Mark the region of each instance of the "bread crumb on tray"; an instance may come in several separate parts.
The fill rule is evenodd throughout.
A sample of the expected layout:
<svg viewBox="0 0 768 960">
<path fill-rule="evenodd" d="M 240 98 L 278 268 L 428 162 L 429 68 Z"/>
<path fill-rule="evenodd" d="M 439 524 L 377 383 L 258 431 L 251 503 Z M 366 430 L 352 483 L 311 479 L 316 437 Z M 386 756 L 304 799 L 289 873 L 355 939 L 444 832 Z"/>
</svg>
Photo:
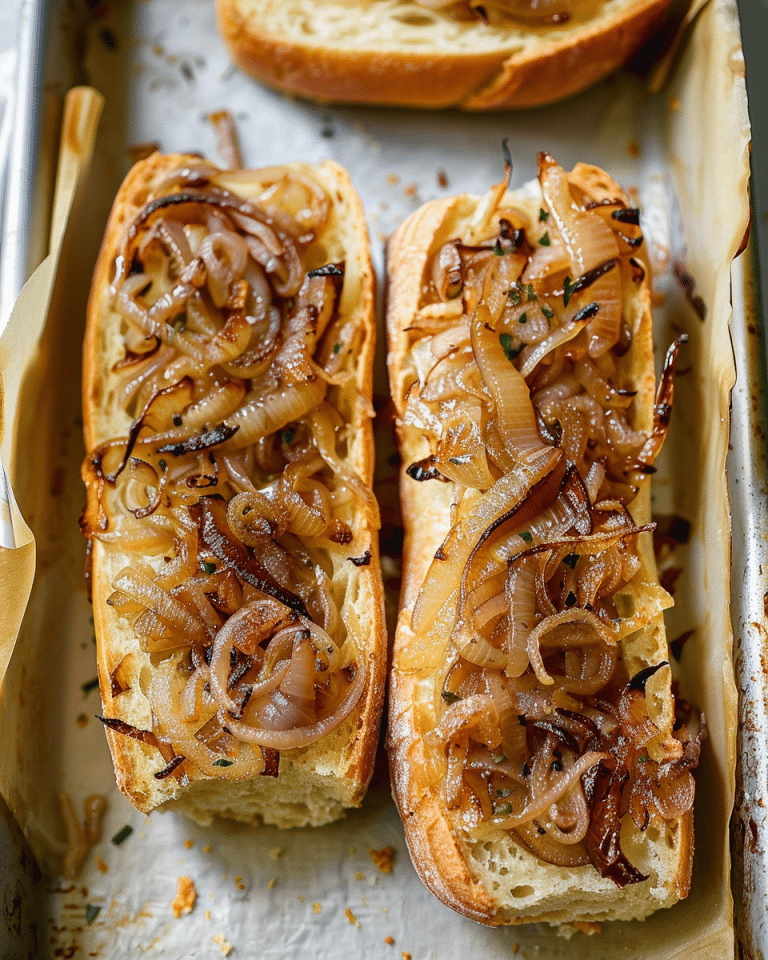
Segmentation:
<svg viewBox="0 0 768 960">
<path fill-rule="evenodd" d="M 180 876 L 177 881 L 176 890 L 176 895 L 171 905 L 175 917 L 179 918 L 184 915 L 191 913 L 197 898 L 197 892 L 194 883 L 190 877 L 186 876 Z"/>
</svg>

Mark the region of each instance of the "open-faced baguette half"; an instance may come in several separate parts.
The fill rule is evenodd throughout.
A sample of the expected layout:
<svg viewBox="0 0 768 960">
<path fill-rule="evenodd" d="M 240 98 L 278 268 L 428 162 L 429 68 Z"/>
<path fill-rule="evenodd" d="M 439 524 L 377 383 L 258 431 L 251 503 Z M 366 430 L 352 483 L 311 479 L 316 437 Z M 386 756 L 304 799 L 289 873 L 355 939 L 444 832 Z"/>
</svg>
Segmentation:
<svg viewBox="0 0 768 960">
<path fill-rule="evenodd" d="M 403 591 L 393 656 L 388 734 L 393 787 L 414 864 L 428 887 L 447 905 L 480 921 L 493 924 L 544 921 L 555 924 L 638 918 L 687 896 L 691 874 L 693 777 L 700 742 L 676 716 L 662 612 L 673 601 L 658 584 L 650 532 L 648 474 L 667 427 L 678 343 L 669 352 L 656 401 L 648 273 L 636 211 L 622 189 L 599 168 L 580 164 L 569 175 L 542 153 L 539 179 L 510 194 L 504 181 L 483 198 L 465 195 L 428 203 L 412 215 L 389 240 L 387 312 L 390 384 L 398 412 L 402 459 L 401 494 L 405 528 Z"/>
<path fill-rule="evenodd" d="M 592 85 L 629 60 L 656 30 L 670 0 L 610 0 L 571 4 L 511 3 L 483 4 L 479 14 L 462 1 L 444 4 L 414 0 L 216 0 L 219 30 L 236 63 L 248 74 L 276 88 L 323 101 L 375 103 L 435 108 L 454 106 L 474 110 L 535 106 L 559 100 Z"/>
<path fill-rule="evenodd" d="M 377 539 L 378 511 L 370 489 L 373 467 L 370 394 L 374 351 L 373 277 L 364 211 L 345 171 L 332 162 L 224 172 L 194 156 L 156 154 L 132 168 L 115 201 L 95 271 L 88 312 L 83 383 L 87 502 L 82 524 L 92 550 L 91 580 L 103 714 L 119 788 L 143 812 L 168 803 L 204 823 L 217 816 L 288 826 L 325 823 L 360 804 L 371 774 L 383 698 L 386 645 Z"/>
</svg>

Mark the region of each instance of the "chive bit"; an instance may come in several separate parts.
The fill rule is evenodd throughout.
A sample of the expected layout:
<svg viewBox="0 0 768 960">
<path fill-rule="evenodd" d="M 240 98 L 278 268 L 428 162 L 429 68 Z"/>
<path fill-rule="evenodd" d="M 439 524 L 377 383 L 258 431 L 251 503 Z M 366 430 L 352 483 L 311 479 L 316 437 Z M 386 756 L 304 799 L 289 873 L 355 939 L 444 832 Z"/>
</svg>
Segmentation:
<svg viewBox="0 0 768 960">
<path fill-rule="evenodd" d="M 550 246 L 551 242 L 548 232 L 545 232 L 543 236 L 539 238 L 539 244 L 546 247 Z"/>
<path fill-rule="evenodd" d="M 338 342 L 333 345 L 333 351 L 334 355 L 338 354 L 341 349 L 341 344 L 342 343 Z"/>
<path fill-rule="evenodd" d="M 101 906 L 88 904 L 86 906 L 85 917 L 87 924 L 91 924 L 96 918 L 99 914 L 101 910 Z"/>
<path fill-rule="evenodd" d="M 117 846 L 121 845 L 133 832 L 133 828 L 129 825 L 125 825 L 122 829 L 117 832 L 111 839 L 112 843 Z"/>
<path fill-rule="evenodd" d="M 551 308 L 546 305 L 542 305 L 541 310 L 545 317 L 550 320 L 554 317 L 554 312 Z"/>
<path fill-rule="evenodd" d="M 218 767 L 230 767 L 235 762 L 224 758 L 220 758 L 214 761 L 213 761 L 212 765 Z"/>
<path fill-rule="evenodd" d="M 215 573 L 217 568 L 216 563 L 211 561 L 204 561 L 204 564 L 203 564 L 206 575 L 211 575 Z"/>
<path fill-rule="evenodd" d="M 521 539 L 526 543 L 531 543 L 533 539 L 532 534 L 528 531 L 520 531 L 518 534 Z"/>
<path fill-rule="evenodd" d="M 98 688 L 99 684 L 98 678 L 94 678 L 86 682 L 81 685 L 84 694 L 87 694 L 93 690 Z"/>
<path fill-rule="evenodd" d="M 563 303 L 567 307 L 570 300 L 578 285 L 577 281 L 572 281 L 570 277 L 566 276 L 564 283 Z"/>
</svg>

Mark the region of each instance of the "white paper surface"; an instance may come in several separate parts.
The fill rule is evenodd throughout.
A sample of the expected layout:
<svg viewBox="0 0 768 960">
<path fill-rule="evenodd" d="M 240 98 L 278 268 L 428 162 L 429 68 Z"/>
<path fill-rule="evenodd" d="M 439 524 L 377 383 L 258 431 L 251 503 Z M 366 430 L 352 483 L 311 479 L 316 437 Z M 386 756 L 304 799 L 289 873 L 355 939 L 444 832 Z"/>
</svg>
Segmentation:
<svg viewBox="0 0 768 960">
<path fill-rule="evenodd" d="M 638 925 L 607 925 L 601 937 L 578 936 L 567 944 L 543 925 L 499 930 L 479 926 L 436 902 L 417 878 L 405 849 L 400 823 L 383 776 L 371 789 L 362 810 L 327 828 L 286 832 L 220 824 L 204 830 L 173 814 L 138 815 L 116 789 L 102 727 L 92 716 L 100 711 L 97 691 L 82 688 L 96 675 L 90 613 L 82 584 L 83 544 L 73 530 L 84 496 L 77 477 L 79 400 L 75 368 L 68 387 L 57 386 L 60 451 L 53 456 L 65 476 L 55 521 L 40 545 L 41 574 L 26 627 L 27 697 L 37 705 L 14 736 L 25 745 L 38 738 L 27 830 L 43 862 L 54 863 L 66 846 L 55 793 L 64 789 L 81 811 L 83 797 L 96 792 L 109 798 L 102 842 L 91 851 L 76 882 L 57 880 L 47 902 L 51 917 L 41 939 L 41 956 L 211 958 L 226 955 L 247 958 L 403 958 L 441 960 L 457 957 L 526 958 L 643 956 L 641 941 L 660 943 L 675 930 L 675 911 Z M 199 151 L 215 159 L 215 133 L 204 116 L 225 106 L 235 114 L 246 165 L 259 166 L 296 159 L 314 162 L 330 157 L 347 167 L 366 207 L 380 282 L 386 235 L 423 201 L 457 192 L 481 193 L 501 178 L 501 138 L 508 137 L 514 162 L 513 187 L 535 176 L 537 150 L 547 149 L 568 169 L 579 160 L 601 164 L 637 195 L 647 236 L 655 243 L 657 269 L 685 256 L 685 239 L 679 230 L 680 209 L 675 192 L 674 140 L 664 141 L 670 115 L 681 109 L 666 93 L 649 102 L 639 81 L 625 75 L 565 103 L 526 113 L 477 115 L 314 105 L 293 100 L 257 85 L 232 67 L 216 35 L 211 0 L 139 0 L 125 3 L 91 28 L 85 78 L 108 97 L 94 164 L 87 217 L 74 240 L 71 330 L 80 332 L 89 272 L 112 198 L 130 163 L 126 147 L 155 141 L 164 151 Z M 678 283 L 661 272 L 656 286 L 661 297 L 656 342 L 661 355 L 678 323 L 694 323 Z M 727 621 L 727 585 L 720 584 L 707 596 L 688 594 L 670 621 L 671 638 L 705 618 L 706 603 L 715 600 Z M 684 477 L 685 445 L 681 440 L 655 484 L 655 509 L 668 514 L 679 508 L 680 485 L 668 476 Z M 192 877 L 199 897 L 191 913 L 176 920 L 171 908 L 178 876 Z M 699 884 L 721 855 L 718 839 L 702 848 L 696 870 Z M 389 845 L 396 851 L 392 873 L 380 873 L 368 852 Z M 728 780 L 728 757 L 708 760 L 719 779 Z M 119 847 L 109 840 L 127 824 L 134 831 Z M 378 363 L 376 392 L 387 394 L 382 363 Z M 744 140 L 726 145 L 738 159 Z M 695 897 L 674 910 L 696 910 Z M 716 680 L 730 690 L 727 670 Z M 87 906 L 101 908 L 88 924 Z M 33 765 L 21 752 L 19 764 Z"/>
</svg>

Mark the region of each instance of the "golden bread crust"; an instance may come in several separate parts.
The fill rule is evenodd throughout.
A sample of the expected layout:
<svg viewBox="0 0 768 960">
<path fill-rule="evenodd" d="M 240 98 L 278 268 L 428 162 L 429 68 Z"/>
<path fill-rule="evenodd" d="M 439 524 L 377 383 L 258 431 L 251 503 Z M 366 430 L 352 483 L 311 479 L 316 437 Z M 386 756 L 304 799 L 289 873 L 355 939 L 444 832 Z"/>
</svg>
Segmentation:
<svg viewBox="0 0 768 960">
<path fill-rule="evenodd" d="M 360 655 L 366 658 L 367 678 L 361 702 L 339 728 L 307 747 L 281 753 L 280 778 L 260 777 L 248 782 L 259 795 L 242 800 L 239 810 L 226 808 L 227 781 L 204 779 L 182 789 L 173 777 L 157 781 L 153 775 L 165 765 L 157 750 L 107 728 L 118 788 L 144 813 L 169 800 L 202 822 L 224 809 L 225 815 L 254 822 L 262 819 L 284 826 L 316 824 L 341 816 L 343 807 L 359 806 L 372 773 L 385 688 L 386 670 L 386 635 L 377 533 L 360 518 L 354 528 L 353 549 L 372 554 L 369 564 L 358 567 L 347 562 L 341 573 L 357 594 L 358 614 L 367 631 Z M 122 346 L 118 316 L 110 308 L 109 287 L 124 231 L 146 200 L 151 188 L 173 170 L 199 164 L 197 156 L 155 154 L 132 168 L 117 194 L 95 268 L 88 310 L 83 359 L 83 415 L 86 449 L 91 450 L 113 436 L 126 435 L 129 418 L 122 410 L 110 406 L 111 368 Z M 354 278 L 354 296 L 343 295 L 339 309 L 345 320 L 353 321 L 360 332 L 355 377 L 359 397 L 353 406 L 348 461 L 366 485 L 371 487 L 374 465 L 373 431 L 370 416 L 375 333 L 374 308 L 375 291 L 367 229 L 362 206 L 345 170 L 328 160 L 320 165 L 286 164 L 323 186 L 333 205 L 329 229 L 338 232 L 331 242 L 344 245 L 349 278 Z M 127 561 L 115 546 L 93 540 L 92 589 L 100 689 L 105 717 L 120 719 L 146 730 L 151 726 L 150 705 L 146 696 L 147 672 L 153 669 L 131 628 L 107 603 L 113 578 Z M 127 654 L 133 658 L 129 663 L 130 689 L 113 699 L 109 676 Z M 282 784 L 287 782 L 291 789 L 304 793 L 295 798 L 297 807 L 306 799 L 305 817 L 280 808 Z M 211 783 L 222 786 L 215 810 L 207 799 Z M 236 784 L 238 795 L 244 792 L 243 784 Z"/>
<path fill-rule="evenodd" d="M 647 892 L 653 879 L 618 890 L 613 881 L 604 879 L 591 866 L 568 869 L 544 864 L 509 840 L 511 855 L 489 829 L 477 840 L 446 807 L 440 783 L 430 785 L 424 771 L 429 766 L 419 728 L 418 707 L 435 696 L 429 671 L 416 667 L 422 652 L 429 657 L 428 639 L 414 635 L 410 617 L 435 553 L 450 528 L 451 483 L 416 482 L 405 473 L 406 467 L 429 452 L 403 430 L 399 438 L 403 464 L 400 487 L 405 533 L 401 606 L 394 644 L 389 697 L 388 744 L 393 791 L 404 825 L 406 838 L 416 870 L 432 892 L 451 908 L 485 924 L 511 924 L 542 921 L 554 924 L 607 919 L 643 917 L 688 895 L 693 857 L 693 820 L 691 811 L 651 840 L 626 823 L 634 850 L 647 842 L 643 872 L 654 871 L 656 887 L 652 895 Z M 388 369 L 393 398 L 400 417 L 404 414 L 406 393 L 416 377 L 410 360 L 411 328 L 427 283 L 425 273 L 430 257 L 445 241 L 460 236 L 480 198 L 462 195 L 425 204 L 398 228 L 387 244 L 387 303 Z M 638 391 L 636 429 L 652 425 L 655 386 L 648 272 L 629 307 L 634 344 L 622 362 L 623 376 Z M 661 615 L 622 644 L 629 674 L 668 657 Z M 495 856 L 504 858 L 509 882 L 534 893 L 515 903 L 489 887 L 489 872 L 482 870 L 481 843 L 492 844 Z M 524 210 L 536 220 L 541 201 L 529 186 L 507 197 L 508 205 Z M 639 552 L 648 580 L 656 578 L 650 534 L 640 538 Z M 650 491 L 646 485 L 631 507 L 636 522 L 642 523 L 650 514 Z M 576 167 L 583 181 L 605 175 L 596 168 Z"/>
<path fill-rule="evenodd" d="M 413 48 L 395 41 L 384 49 L 336 45 L 331 41 L 298 35 L 292 36 L 271 24 L 268 14 L 256 20 L 239 0 L 215 0 L 219 31 L 236 64 L 249 75 L 275 88 L 320 101 L 370 103 L 429 108 L 457 107 L 468 110 L 482 110 L 533 107 L 564 99 L 596 83 L 628 61 L 655 32 L 670 0 L 630 0 L 617 6 L 609 15 L 596 15 L 549 42 L 528 42 L 519 36 L 506 38 L 500 33 L 495 42 L 478 44 L 476 49 L 457 50 L 446 44 Z M 394 22 L 383 21 L 382 30 L 397 30 Z M 355 15 L 354 5 L 350 12 L 350 23 Z M 484 28 L 493 36 L 493 27 Z"/>
</svg>

